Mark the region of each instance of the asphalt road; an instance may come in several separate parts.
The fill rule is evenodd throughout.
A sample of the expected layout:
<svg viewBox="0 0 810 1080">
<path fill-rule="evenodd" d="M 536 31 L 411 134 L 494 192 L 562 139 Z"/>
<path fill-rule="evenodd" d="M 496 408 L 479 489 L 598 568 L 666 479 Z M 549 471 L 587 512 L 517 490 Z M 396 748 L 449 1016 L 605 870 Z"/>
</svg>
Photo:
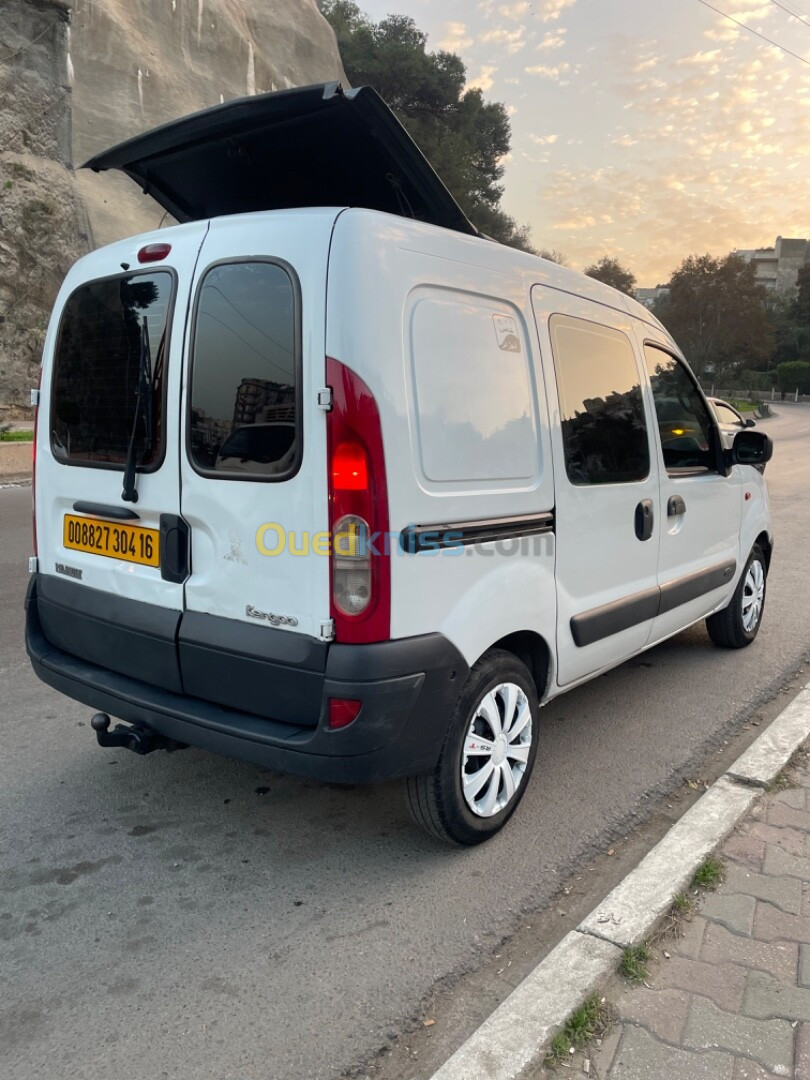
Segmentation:
<svg viewBox="0 0 810 1080">
<path fill-rule="evenodd" d="M 810 652 L 810 513 L 810 408 L 785 408 L 769 425 L 777 452 L 769 471 L 777 545 L 763 630 L 753 648 L 735 654 L 716 650 L 700 626 L 544 709 L 539 762 L 520 811 L 500 837 L 473 851 L 438 848 L 410 825 L 396 784 L 346 790 L 280 776 L 193 750 L 147 757 L 96 748 L 87 711 L 37 682 L 24 655 L 22 602 L 30 543 L 29 488 L 0 489 L 0 1070 L 5 1080 L 69 1076 L 78 1080 L 209 1079 L 326 1080 L 365 1060 L 415 1014 L 437 979 L 471 970 L 526 912 L 543 905 L 570 871 L 613 836 L 645 818 L 656 796 L 700 766 L 713 746 L 775 692 Z"/>
</svg>

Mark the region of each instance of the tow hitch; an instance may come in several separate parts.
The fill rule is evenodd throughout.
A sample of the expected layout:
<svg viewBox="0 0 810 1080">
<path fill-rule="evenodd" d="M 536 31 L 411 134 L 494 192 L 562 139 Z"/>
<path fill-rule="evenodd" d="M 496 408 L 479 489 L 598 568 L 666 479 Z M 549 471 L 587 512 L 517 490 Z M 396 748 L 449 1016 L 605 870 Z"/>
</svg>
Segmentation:
<svg viewBox="0 0 810 1080">
<path fill-rule="evenodd" d="M 109 715 L 98 713 L 91 718 L 91 726 L 96 733 L 99 745 L 103 747 L 123 747 L 141 755 L 145 755 L 157 750 L 165 750 L 169 752 L 185 749 L 188 745 L 168 738 L 145 727 L 117 724 L 113 730 L 109 730 L 111 721 Z"/>
</svg>

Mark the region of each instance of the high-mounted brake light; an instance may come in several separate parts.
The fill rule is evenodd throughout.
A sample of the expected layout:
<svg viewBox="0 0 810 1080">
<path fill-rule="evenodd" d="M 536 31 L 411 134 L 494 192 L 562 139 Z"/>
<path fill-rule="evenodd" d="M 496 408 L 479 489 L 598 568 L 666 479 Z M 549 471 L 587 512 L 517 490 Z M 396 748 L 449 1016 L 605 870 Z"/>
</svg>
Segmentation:
<svg viewBox="0 0 810 1080">
<path fill-rule="evenodd" d="M 167 243 L 157 243 L 147 245 L 139 250 L 137 256 L 138 262 L 142 264 L 160 261 L 166 258 L 171 253 L 171 245 Z"/>
<path fill-rule="evenodd" d="M 327 382 L 333 392 L 332 410 L 327 415 L 329 496 L 329 519 L 332 536 L 331 580 L 331 614 L 335 624 L 335 637 L 339 642 L 364 643 L 387 640 L 390 635 L 390 562 L 387 484 L 380 418 L 376 403 L 367 385 L 353 372 L 337 360 L 326 358 Z"/>
</svg>

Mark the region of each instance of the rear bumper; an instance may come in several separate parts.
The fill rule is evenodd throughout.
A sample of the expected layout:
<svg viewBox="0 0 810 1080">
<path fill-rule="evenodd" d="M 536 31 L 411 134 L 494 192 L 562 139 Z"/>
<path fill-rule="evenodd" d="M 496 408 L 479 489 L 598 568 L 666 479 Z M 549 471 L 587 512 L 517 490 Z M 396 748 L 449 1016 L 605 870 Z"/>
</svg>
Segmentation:
<svg viewBox="0 0 810 1080">
<path fill-rule="evenodd" d="M 93 632 L 84 587 L 60 581 L 57 589 L 77 598 L 77 603 L 53 603 L 53 579 L 33 576 L 26 600 L 26 647 L 36 674 L 48 685 L 87 706 L 181 742 L 274 769 L 333 782 L 363 783 L 426 772 L 435 767 L 455 701 L 469 669 L 460 653 L 441 633 L 368 645 L 333 645 L 304 652 L 303 664 L 290 659 L 291 633 L 264 629 L 265 656 L 259 657 L 254 646 L 247 656 L 213 647 L 219 635 L 231 642 L 240 633 L 241 624 L 204 615 L 207 684 L 217 687 L 217 702 L 185 692 L 183 670 L 197 687 L 202 685 L 195 665 L 179 666 L 177 678 L 163 678 L 161 686 L 147 680 L 158 670 L 143 662 L 138 677 L 115 669 L 68 651 L 74 641 L 84 642 Z M 359 699 L 363 704 L 357 719 L 347 727 L 333 732 L 326 725 L 329 697 Z M 237 683 L 250 671 L 250 699 L 262 703 L 262 714 L 226 705 L 229 682 L 236 700 L 244 700 L 245 686 Z M 274 695 L 285 720 L 272 719 Z M 167 664 L 166 636 L 159 639 L 160 653 Z M 174 644 L 179 655 L 183 647 L 181 626 Z M 298 716 L 292 702 L 300 700 Z"/>
</svg>

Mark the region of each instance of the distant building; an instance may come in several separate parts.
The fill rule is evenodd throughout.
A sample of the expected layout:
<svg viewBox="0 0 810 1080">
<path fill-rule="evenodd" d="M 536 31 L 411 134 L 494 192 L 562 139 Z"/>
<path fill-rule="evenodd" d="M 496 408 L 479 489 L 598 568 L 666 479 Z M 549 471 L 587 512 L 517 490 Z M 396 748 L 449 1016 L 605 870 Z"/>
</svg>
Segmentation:
<svg viewBox="0 0 810 1080">
<path fill-rule="evenodd" d="M 757 281 L 771 291 L 783 292 L 796 287 L 799 270 L 804 266 L 810 264 L 810 240 L 785 238 L 778 236 L 773 247 L 754 249 L 736 249 L 733 253 L 743 258 L 746 262 L 754 265 Z"/>
<path fill-rule="evenodd" d="M 647 308 L 652 309 L 659 300 L 669 294 L 669 286 L 660 284 L 653 288 L 637 288 L 634 294 L 636 300 L 643 304 Z"/>
<path fill-rule="evenodd" d="M 293 386 L 263 379 L 243 379 L 237 390 L 233 421 L 234 427 L 257 423 L 287 420 L 295 420 L 295 391 Z"/>
</svg>

